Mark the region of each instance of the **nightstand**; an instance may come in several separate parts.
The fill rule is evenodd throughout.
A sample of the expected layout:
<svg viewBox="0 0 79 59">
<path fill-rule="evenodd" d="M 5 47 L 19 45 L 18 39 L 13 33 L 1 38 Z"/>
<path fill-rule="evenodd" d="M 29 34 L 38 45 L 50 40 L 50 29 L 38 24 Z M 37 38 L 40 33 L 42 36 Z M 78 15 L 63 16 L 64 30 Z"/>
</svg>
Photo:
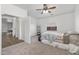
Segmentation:
<svg viewBox="0 0 79 59">
<path fill-rule="evenodd" d="M 79 46 L 79 33 L 71 33 L 70 36 L 70 43 L 74 44 Z"/>
<path fill-rule="evenodd" d="M 65 33 L 63 37 L 63 42 L 64 44 L 68 44 L 72 42 L 78 43 L 74 41 L 77 41 L 79 39 L 75 40 L 73 37 L 73 41 L 70 37 L 73 35 L 77 35 L 75 36 L 79 37 L 79 33 Z"/>
<path fill-rule="evenodd" d="M 63 40 L 64 45 L 65 44 L 69 44 L 70 42 L 69 36 L 70 36 L 68 33 L 64 33 Z"/>
</svg>

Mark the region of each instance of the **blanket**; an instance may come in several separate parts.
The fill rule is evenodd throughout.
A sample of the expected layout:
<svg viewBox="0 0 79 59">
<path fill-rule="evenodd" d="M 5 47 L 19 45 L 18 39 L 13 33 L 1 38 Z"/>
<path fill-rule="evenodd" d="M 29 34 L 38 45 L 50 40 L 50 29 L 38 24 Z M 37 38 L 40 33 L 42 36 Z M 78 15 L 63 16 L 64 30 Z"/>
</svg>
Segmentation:
<svg viewBox="0 0 79 59">
<path fill-rule="evenodd" d="M 45 34 L 41 36 L 41 39 L 47 40 L 51 43 L 58 38 L 56 37 L 58 36 L 51 34 Z"/>
</svg>

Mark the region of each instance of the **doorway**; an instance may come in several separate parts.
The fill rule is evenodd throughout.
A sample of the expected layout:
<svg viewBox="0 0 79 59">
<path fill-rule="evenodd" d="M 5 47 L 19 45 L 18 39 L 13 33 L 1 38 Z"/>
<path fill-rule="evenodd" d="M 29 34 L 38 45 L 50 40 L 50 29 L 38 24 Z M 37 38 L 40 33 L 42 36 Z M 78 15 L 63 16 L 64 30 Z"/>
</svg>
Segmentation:
<svg viewBox="0 0 79 59">
<path fill-rule="evenodd" d="M 15 36 L 13 36 L 13 30 L 14 32 L 13 26 L 14 22 L 13 24 L 14 17 L 9 15 L 2 15 L 2 48 L 4 48 L 18 43 L 23 42 L 23 40 L 19 40 L 19 38 Z"/>
</svg>

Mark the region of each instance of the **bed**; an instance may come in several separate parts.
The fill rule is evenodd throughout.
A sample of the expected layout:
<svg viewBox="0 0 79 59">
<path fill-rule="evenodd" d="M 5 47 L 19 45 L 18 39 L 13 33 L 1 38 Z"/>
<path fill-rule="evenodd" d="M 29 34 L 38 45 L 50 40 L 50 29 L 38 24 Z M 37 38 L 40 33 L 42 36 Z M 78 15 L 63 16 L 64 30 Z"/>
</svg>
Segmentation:
<svg viewBox="0 0 79 59">
<path fill-rule="evenodd" d="M 57 31 L 57 26 L 48 26 L 47 29 L 47 31 L 41 34 L 41 39 L 43 40 L 47 40 L 51 43 L 54 41 L 62 42 L 63 40 L 63 36 L 64 34 L 60 32 Z"/>
<path fill-rule="evenodd" d="M 51 27 L 50 25 L 48 28 L 47 26 L 47 31 L 41 34 L 41 39 L 42 43 L 50 45 L 54 47 L 64 49 L 69 51 L 70 53 L 75 54 L 79 54 L 79 53 L 78 50 L 79 52 L 79 47 L 73 44 L 68 43 L 70 44 L 64 44 L 63 41 L 64 39 L 63 38 L 65 34 L 65 33 L 58 32 L 57 30 L 57 26 Z"/>
</svg>

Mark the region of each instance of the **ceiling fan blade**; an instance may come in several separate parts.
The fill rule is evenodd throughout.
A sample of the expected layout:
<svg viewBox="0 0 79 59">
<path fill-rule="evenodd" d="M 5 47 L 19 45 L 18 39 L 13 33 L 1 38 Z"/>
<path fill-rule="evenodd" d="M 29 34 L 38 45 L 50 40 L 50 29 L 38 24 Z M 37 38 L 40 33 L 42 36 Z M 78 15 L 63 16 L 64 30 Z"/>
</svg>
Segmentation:
<svg viewBox="0 0 79 59">
<path fill-rule="evenodd" d="M 53 7 L 47 8 L 50 9 L 55 9 L 57 7 L 55 6 Z"/>
<path fill-rule="evenodd" d="M 47 11 L 50 13 L 51 13 L 51 11 Z"/>
<path fill-rule="evenodd" d="M 43 14 L 43 11 L 40 13 Z"/>
<path fill-rule="evenodd" d="M 44 10 L 42 9 L 35 9 L 38 10 Z"/>
<path fill-rule="evenodd" d="M 47 4 L 43 4 L 43 8 L 41 9 L 36 9 L 37 11 L 41 11 L 41 14 L 46 13 L 52 13 L 51 10 L 51 9 L 55 9 L 56 7 L 57 6 L 49 7 L 49 9 Z"/>
</svg>

